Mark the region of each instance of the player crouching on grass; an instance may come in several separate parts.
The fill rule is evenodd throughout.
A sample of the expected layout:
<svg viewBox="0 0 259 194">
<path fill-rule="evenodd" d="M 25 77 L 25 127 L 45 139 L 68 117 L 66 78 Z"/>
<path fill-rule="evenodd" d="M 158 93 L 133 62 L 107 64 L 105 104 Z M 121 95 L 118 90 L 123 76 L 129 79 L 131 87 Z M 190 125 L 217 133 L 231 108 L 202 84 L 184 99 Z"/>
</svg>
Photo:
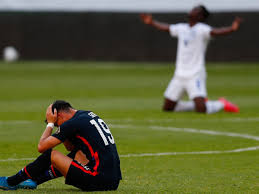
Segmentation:
<svg viewBox="0 0 259 194">
<path fill-rule="evenodd" d="M 239 108 L 222 97 L 216 101 L 210 101 L 206 100 L 207 96 L 206 83 L 205 56 L 207 45 L 211 37 L 226 35 L 238 30 L 241 20 L 240 18 L 236 18 L 230 27 L 213 28 L 203 22 L 208 18 L 209 14 L 208 10 L 204 6 L 200 5 L 193 8 L 188 15 L 189 20 L 188 23 L 180 23 L 171 25 L 154 20 L 150 14 L 141 14 L 141 18 L 144 23 L 163 31 L 169 32 L 172 37 L 178 37 L 178 42 L 176 63 L 176 67 L 174 76 L 170 82 L 165 92 L 165 100 L 163 108 L 164 111 L 194 111 L 205 113 L 214 113 L 223 109 L 227 112 L 239 112 Z M 180 101 L 182 96 L 185 90 L 192 101 Z"/>
<path fill-rule="evenodd" d="M 64 176 L 66 184 L 72 185 L 85 191 L 93 191 L 116 190 L 121 179 L 120 162 L 113 136 L 104 121 L 91 111 L 76 110 L 67 102 L 58 100 L 60 101 L 56 101 L 47 108 L 46 115 L 47 126 L 40 139 L 38 146 L 38 151 L 42 154 L 33 162 L 27 165 L 15 175 L 10 177 L 0 177 L 0 188 L 6 190 L 15 190 L 20 188 L 35 189 L 38 185 L 55 178 Z M 60 152 L 52 149 L 63 142 L 67 150 L 71 152 L 66 156 Z M 58 127 L 58 130 L 51 136 L 54 125 Z"/>
</svg>

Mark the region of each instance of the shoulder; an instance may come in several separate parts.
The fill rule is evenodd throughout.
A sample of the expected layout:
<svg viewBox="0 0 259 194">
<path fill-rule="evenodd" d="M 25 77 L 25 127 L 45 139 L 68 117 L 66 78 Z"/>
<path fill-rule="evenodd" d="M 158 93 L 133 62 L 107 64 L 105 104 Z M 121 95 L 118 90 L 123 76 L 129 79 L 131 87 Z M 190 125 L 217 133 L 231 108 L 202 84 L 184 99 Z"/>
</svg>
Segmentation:
<svg viewBox="0 0 259 194">
<path fill-rule="evenodd" d="M 82 122 L 85 123 L 85 122 L 90 120 L 96 117 L 100 118 L 97 115 L 91 111 L 78 110 L 74 116 L 69 120 L 63 123 L 62 125 L 69 126 L 77 124 L 81 124 Z"/>
<path fill-rule="evenodd" d="M 177 23 L 175 24 L 170 24 L 170 27 L 175 28 L 185 28 L 189 25 L 186 23 Z"/>
<path fill-rule="evenodd" d="M 203 23 L 198 23 L 196 27 L 196 32 L 201 35 L 201 36 L 207 38 L 205 39 L 209 39 L 210 38 L 210 34 L 212 30 L 212 27 L 207 24 Z"/>
<path fill-rule="evenodd" d="M 83 117 L 87 118 L 88 116 L 89 118 L 88 113 L 89 111 L 78 110 L 72 118 L 64 122 L 60 127 L 63 128 L 67 128 L 72 127 L 78 123 L 82 118 Z"/>
<path fill-rule="evenodd" d="M 202 30 L 205 29 L 203 30 L 211 29 L 213 28 L 209 25 L 204 23 L 198 23 L 197 26 L 198 29 Z"/>
<path fill-rule="evenodd" d="M 185 23 L 178 23 L 176 24 L 171 24 L 169 27 L 169 31 L 171 35 L 171 36 L 176 37 L 180 35 L 178 34 L 182 34 L 180 33 L 184 31 L 188 28 L 188 25 Z"/>
</svg>

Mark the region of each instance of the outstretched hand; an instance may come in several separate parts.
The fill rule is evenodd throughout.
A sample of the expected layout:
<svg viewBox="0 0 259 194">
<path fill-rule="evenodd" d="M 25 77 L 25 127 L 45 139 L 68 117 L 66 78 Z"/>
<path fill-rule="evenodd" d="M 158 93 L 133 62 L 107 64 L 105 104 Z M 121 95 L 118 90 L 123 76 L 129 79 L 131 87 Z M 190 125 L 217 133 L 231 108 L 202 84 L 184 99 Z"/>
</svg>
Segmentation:
<svg viewBox="0 0 259 194">
<path fill-rule="evenodd" d="M 142 21 L 146 24 L 151 24 L 153 20 L 152 15 L 150 14 L 140 14 L 140 17 Z"/>
<path fill-rule="evenodd" d="M 243 23 L 243 18 L 238 17 L 237 16 L 233 22 L 232 21 L 232 26 L 231 26 L 233 31 L 237 31 L 238 30 L 241 23 L 242 21 Z"/>
<path fill-rule="evenodd" d="M 46 115 L 46 119 L 48 123 L 55 123 L 57 120 L 57 111 L 58 110 L 54 109 L 54 113 L 53 115 L 52 108 L 52 104 L 47 108 Z"/>
</svg>

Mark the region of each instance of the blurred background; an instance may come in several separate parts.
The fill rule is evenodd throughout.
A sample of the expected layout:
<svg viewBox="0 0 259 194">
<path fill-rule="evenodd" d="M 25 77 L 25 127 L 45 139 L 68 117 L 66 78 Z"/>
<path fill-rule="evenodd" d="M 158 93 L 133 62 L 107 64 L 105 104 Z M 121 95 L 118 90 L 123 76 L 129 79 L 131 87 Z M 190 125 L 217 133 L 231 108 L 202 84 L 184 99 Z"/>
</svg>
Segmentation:
<svg viewBox="0 0 259 194">
<path fill-rule="evenodd" d="M 170 23 L 186 22 L 186 14 L 192 7 L 201 3 L 207 7 L 212 14 L 208 21 L 209 24 L 216 27 L 230 25 L 236 15 L 243 17 L 245 21 L 238 32 L 234 33 L 229 36 L 217 38 L 217 41 L 212 40 L 208 50 L 207 57 L 208 61 L 259 61 L 259 40 L 258 36 L 259 32 L 259 27 L 257 23 L 259 20 L 259 1 L 229 0 L 205 0 L 201 1 L 191 0 L 165 0 L 161 1 L 153 0 L 66 0 L 46 0 L 42 1 L 28 0 L 0 0 L 0 49 L 3 53 L 6 47 L 11 46 L 18 51 L 20 59 L 25 60 L 90 60 L 113 61 L 174 61 L 176 53 L 176 39 L 171 38 L 168 33 L 163 33 L 143 24 L 139 18 L 139 13 L 153 13 L 155 18 Z"/>
<path fill-rule="evenodd" d="M 0 62 L 0 176 L 14 174 L 31 160 L 38 156 L 37 149 L 38 141 L 45 127 L 45 112 L 50 103 L 58 99 L 68 100 L 76 109 L 91 110 L 102 117 L 112 130 L 121 159 L 123 181 L 117 193 L 259 193 L 259 155 L 258 144 L 259 134 L 259 97 L 259 25 L 259 0 L 110 0 L 0 0 L 0 54 L 9 62 L 19 59 L 17 63 Z M 162 112 L 163 93 L 172 76 L 177 46 L 177 40 L 170 37 L 169 33 L 159 31 L 142 23 L 139 18 L 139 13 L 153 13 L 155 18 L 168 23 L 186 22 L 187 12 L 200 3 L 204 4 L 211 13 L 208 23 L 212 26 L 230 26 L 236 15 L 245 19 L 239 30 L 231 35 L 212 39 L 207 52 L 208 89 L 209 99 L 214 100 L 222 96 L 240 106 L 240 114 L 226 114 L 222 111 L 216 114 L 205 115 L 192 112 L 172 114 Z M 41 185 L 34 193 L 80 193 L 63 183 L 64 179 L 57 179 Z M 146 153 L 157 154 L 156 156 L 138 157 Z M 235 137 L 226 136 L 222 134 L 240 134 Z M 186 132 L 197 130 L 204 134 Z M 207 134 L 209 130 L 213 131 L 211 135 Z M 65 151 L 61 145 L 60 150 Z"/>
</svg>

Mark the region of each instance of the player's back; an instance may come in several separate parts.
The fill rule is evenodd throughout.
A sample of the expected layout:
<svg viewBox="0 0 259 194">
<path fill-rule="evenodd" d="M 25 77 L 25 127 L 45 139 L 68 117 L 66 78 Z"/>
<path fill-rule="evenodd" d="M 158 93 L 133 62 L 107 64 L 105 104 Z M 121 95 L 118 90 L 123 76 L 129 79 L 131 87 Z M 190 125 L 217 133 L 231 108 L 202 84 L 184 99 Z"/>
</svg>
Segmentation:
<svg viewBox="0 0 259 194">
<path fill-rule="evenodd" d="M 83 111 L 81 110 L 76 112 L 76 114 L 71 119 L 64 123 L 65 127 L 60 126 L 62 131 L 62 128 L 70 128 L 70 134 L 68 139 L 79 149 L 83 151 L 87 158 L 91 162 L 86 166 L 91 166 L 93 170 L 92 174 L 98 174 L 105 179 L 106 178 L 117 180 L 121 180 L 120 162 L 113 136 L 105 122 L 99 117 L 91 111 Z"/>
</svg>

